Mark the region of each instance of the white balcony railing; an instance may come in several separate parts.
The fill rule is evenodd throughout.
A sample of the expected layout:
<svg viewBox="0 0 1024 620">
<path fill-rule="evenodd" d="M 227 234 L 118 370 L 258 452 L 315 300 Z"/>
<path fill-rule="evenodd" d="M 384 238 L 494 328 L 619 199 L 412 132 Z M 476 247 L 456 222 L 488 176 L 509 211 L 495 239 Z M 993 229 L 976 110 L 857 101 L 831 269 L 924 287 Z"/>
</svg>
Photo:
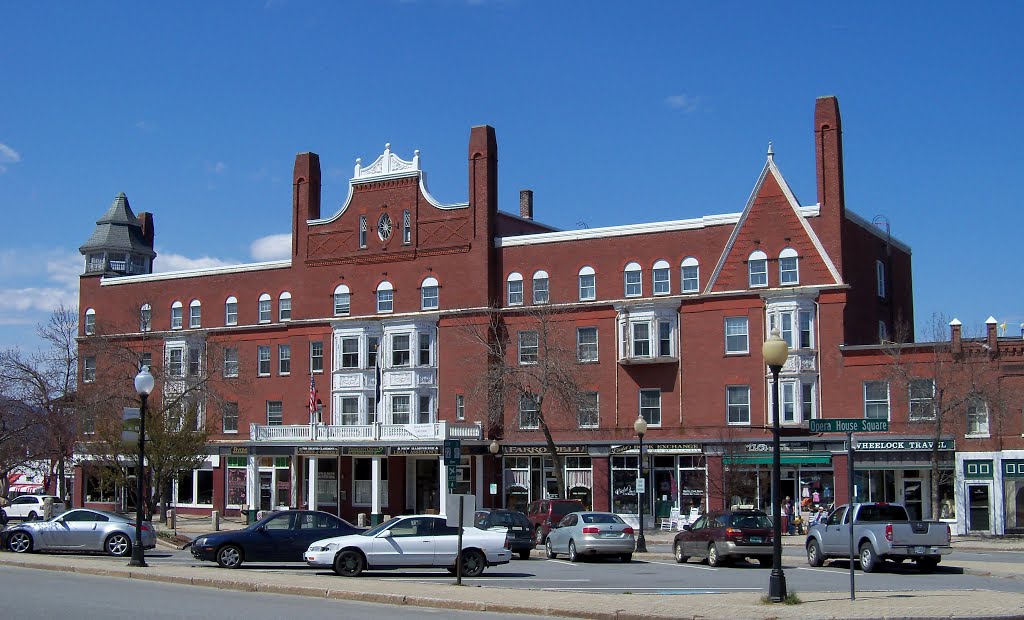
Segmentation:
<svg viewBox="0 0 1024 620">
<path fill-rule="evenodd" d="M 384 424 L 378 423 L 367 425 L 328 425 L 318 424 L 296 425 L 250 425 L 250 440 L 262 442 L 321 442 L 344 443 L 364 443 L 370 441 L 411 441 L 434 442 L 446 439 L 463 439 L 478 440 L 484 437 L 481 423 L 467 423 L 453 424 L 445 422 L 427 424 Z"/>
</svg>

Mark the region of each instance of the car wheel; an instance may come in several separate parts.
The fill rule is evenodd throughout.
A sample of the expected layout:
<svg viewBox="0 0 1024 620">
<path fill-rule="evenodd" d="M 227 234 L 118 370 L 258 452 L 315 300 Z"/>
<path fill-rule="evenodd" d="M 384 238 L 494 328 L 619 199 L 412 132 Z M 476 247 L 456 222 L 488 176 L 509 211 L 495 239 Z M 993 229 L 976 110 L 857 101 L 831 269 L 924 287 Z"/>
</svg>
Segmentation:
<svg viewBox="0 0 1024 620">
<path fill-rule="evenodd" d="M 352 549 L 346 549 L 338 553 L 335 559 L 334 566 L 334 570 L 338 575 L 348 577 L 356 577 L 360 575 L 365 568 L 365 559 L 359 551 Z"/>
<path fill-rule="evenodd" d="M 524 550 L 519 552 L 519 556 L 521 560 L 527 560 L 530 558 L 531 552 L 530 550 Z"/>
<path fill-rule="evenodd" d="M 117 557 L 124 557 L 130 555 L 132 544 L 130 538 L 123 533 L 117 532 L 108 536 L 104 543 L 104 549 L 109 555 Z"/>
<path fill-rule="evenodd" d="M 486 559 L 482 552 L 475 550 L 463 551 L 461 559 L 462 567 L 462 575 L 466 577 L 476 577 L 483 573 L 486 566 Z"/>
<path fill-rule="evenodd" d="M 708 548 L 708 565 L 712 567 L 716 567 L 724 565 L 724 559 L 720 555 L 718 551 L 716 543 L 711 543 Z"/>
<path fill-rule="evenodd" d="M 622 563 L 630 563 L 632 559 L 632 553 L 626 553 L 620 555 L 620 559 Z"/>
<path fill-rule="evenodd" d="M 547 559 L 554 559 L 557 557 L 555 552 L 553 550 L 550 539 L 545 543 L 545 550 Z"/>
<path fill-rule="evenodd" d="M 535 531 L 535 541 L 536 545 L 544 545 L 546 541 L 546 538 L 543 533 L 543 529 L 541 527 L 537 527 Z"/>
<path fill-rule="evenodd" d="M 871 573 L 876 571 L 878 567 L 878 561 L 877 556 L 869 542 L 863 544 L 860 548 L 859 557 L 862 571 L 866 573 Z"/>
<path fill-rule="evenodd" d="M 576 562 L 580 559 L 577 553 L 575 542 L 571 539 L 568 546 L 568 558 L 570 562 Z"/>
<path fill-rule="evenodd" d="M 31 552 L 33 548 L 33 541 L 31 535 L 25 532 L 18 531 L 11 534 L 8 540 L 8 546 L 11 551 L 18 553 L 24 553 Z"/>
<path fill-rule="evenodd" d="M 933 572 L 939 563 L 939 559 L 930 557 L 922 557 L 915 560 L 916 565 L 919 571 L 926 573 Z"/>
<path fill-rule="evenodd" d="M 219 566 L 223 568 L 233 569 L 238 568 L 242 565 L 243 559 L 243 553 L 240 547 L 230 544 L 222 547 L 217 551 L 216 559 Z"/>
<path fill-rule="evenodd" d="M 26 518 L 27 521 L 35 521 L 39 518 L 38 517 L 37 513 L 31 510 Z"/>
<path fill-rule="evenodd" d="M 688 557 L 683 554 L 682 542 L 676 542 L 674 545 L 674 555 L 676 563 L 684 563 L 688 561 Z"/>
<path fill-rule="evenodd" d="M 819 543 L 813 539 L 807 543 L 807 557 L 809 565 L 813 567 L 819 567 L 823 565 L 824 561 L 824 557 L 820 550 Z"/>
</svg>

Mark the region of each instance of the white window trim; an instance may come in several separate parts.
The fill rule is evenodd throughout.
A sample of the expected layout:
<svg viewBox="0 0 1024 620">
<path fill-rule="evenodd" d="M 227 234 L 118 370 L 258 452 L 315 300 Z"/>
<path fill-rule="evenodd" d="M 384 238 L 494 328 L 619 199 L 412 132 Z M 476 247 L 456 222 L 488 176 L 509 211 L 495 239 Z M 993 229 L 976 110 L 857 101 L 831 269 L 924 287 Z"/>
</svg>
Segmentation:
<svg viewBox="0 0 1024 620">
<path fill-rule="evenodd" d="M 935 404 L 934 400 L 935 396 L 936 386 L 934 378 L 922 377 L 914 377 L 909 380 L 907 387 L 908 393 L 908 420 L 913 421 L 934 421 L 936 413 L 934 408 Z M 931 383 L 931 395 L 926 398 L 915 398 L 913 392 L 913 381 L 926 381 Z M 931 403 L 932 413 L 930 416 L 914 415 L 914 403 Z"/>
<path fill-rule="evenodd" d="M 508 306 L 519 306 L 524 304 L 525 294 L 524 292 L 523 277 L 519 272 L 513 272 L 506 278 L 506 302 Z M 519 296 L 519 301 L 513 301 L 513 295 L 512 286 L 514 282 L 519 282 L 517 295 Z"/>
<path fill-rule="evenodd" d="M 599 329 L 595 326 L 583 326 L 577 328 L 576 349 L 577 347 L 577 362 L 582 363 L 595 363 L 599 362 L 600 353 L 599 342 Z M 584 359 L 580 357 L 581 347 L 581 341 L 580 336 L 582 330 L 594 330 L 594 355 L 593 359 Z"/>
<path fill-rule="evenodd" d="M 179 330 L 183 328 L 184 321 L 183 320 L 183 306 L 181 301 L 174 301 L 171 306 L 171 322 L 170 326 L 172 330 Z"/>
<path fill-rule="evenodd" d="M 537 305 L 550 303 L 550 281 L 547 271 L 539 270 L 533 274 L 531 293 L 532 303 Z M 543 282 L 544 299 L 538 299 L 538 282 Z"/>
<path fill-rule="evenodd" d="M 596 274 L 594 269 L 589 266 L 583 266 L 578 273 L 578 296 L 580 301 L 591 301 L 596 299 Z M 585 276 L 589 276 L 593 277 L 594 284 L 593 287 L 593 294 L 589 296 L 584 296 L 583 289 L 582 278 Z"/>
<path fill-rule="evenodd" d="M 433 277 L 428 277 L 421 282 L 421 310 L 435 310 L 439 308 L 439 285 L 437 279 Z M 426 291 L 431 288 L 434 288 L 433 305 L 428 305 L 427 300 Z"/>
<path fill-rule="evenodd" d="M 84 330 L 84 335 L 95 335 L 95 323 L 96 311 L 92 308 L 90 308 L 85 311 Z"/>
<path fill-rule="evenodd" d="M 629 262 L 623 270 L 624 297 L 643 297 L 643 288 L 642 267 L 636 262 Z M 629 289 L 632 284 L 638 287 L 638 291 L 634 293 L 629 293 Z M 636 282 L 629 282 L 629 279 L 635 272 Z"/>
<path fill-rule="evenodd" d="M 279 299 L 279 322 L 286 322 L 291 320 L 291 296 L 290 292 L 285 291 L 280 294 Z M 283 302 L 288 300 L 288 311 L 289 315 L 286 319 L 283 315 Z"/>
<path fill-rule="evenodd" d="M 197 299 L 191 301 L 189 308 L 190 312 L 189 317 L 189 328 L 192 329 L 200 328 L 202 323 L 201 302 Z M 198 314 L 194 314 L 194 309 L 198 309 Z"/>
<path fill-rule="evenodd" d="M 258 324 L 266 324 L 272 321 L 271 295 L 264 293 L 259 296 L 257 309 L 258 315 Z M 264 303 L 266 303 L 267 311 L 267 318 L 264 319 L 262 309 Z"/>
<path fill-rule="evenodd" d="M 697 259 L 693 257 L 687 257 L 682 261 L 680 274 L 681 282 L 681 291 L 685 294 L 692 294 L 700 292 L 700 274 L 699 263 Z M 686 288 L 687 279 L 685 277 L 685 270 L 688 268 L 696 268 L 696 286 L 691 289 Z"/>
<path fill-rule="evenodd" d="M 377 286 L 376 293 L 377 300 L 376 303 L 376 309 L 379 314 L 394 312 L 394 289 L 392 285 L 389 281 L 383 281 Z M 387 307 L 383 306 L 386 302 Z"/>
<path fill-rule="evenodd" d="M 587 429 L 595 429 L 600 427 L 600 392 L 586 392 L 595 396 L 595 419 L 593 424 L 582 424 L 581 415 L 580 407 L 578 405 L 577 416 L 577 422 L 578 428 Z"/>
<path fill-rule="evenodd" d="M 660 260 L 655 262 L 652 268 L 652 293 L 655 295 L 667 295 L 671 294 L 671 267 L 667 260 Z M 659 277 L 659 273 L 665 276 L 664 283 L 666 290 L 658 291 Z"/>
<path fill-rule="evenodd" d="M 344 284 L 339 284 L 335 289 L 332 298 L 333 307 L 332 308 L 333 316 L 347 316 L 351 314 L 351 293 L 349 287 Z M 338 299 L 340 295 L 347 295 L 347 310 L 343 312 L 338 312 Z"/>
<path fill-rule="evenodd" d="M 767 263 L 767 256 L 765 252 L 757 250 L 748 255 L 748 284 L 749 288 L 760 288 L 767 287 L 769 283 Z M 764 273 L 764 283 L 759 283 L 755 284 L 753 280 L 754 272 L 753 267 L 755 263 L 760 263 L 764 265 L 764 270 L 758 270 L 758 275 Z"/>
<path fill-rule="evenodd" d="M 735 355 L 750 355 L 750 341 L 749 318 L 744 316 L 732 316 L 724 318 L 723 323 L 724 348 L 726 356 Z M 730 350 L 729 345 L 729 319 L 740 319 L 744 321 L 746 329 L 746 346 L 744 350 Z M 740 334 L 732 334 L 737 337 Z"/>
<path fill-rule="evenodd" d="M 233 296 L 229 296 L 225 301 L 225 325 L 230 326 L 237 325 L 238 321 L 238 303 L 237 298 Z M 234 304 L 234 319 L 232 320 L 229 313 L 229 306 Z"/>
<path fill-rule="evenodd" d="M 880 380 L 865 380 L 862 386 L 863 412 L 865 419 L 880 419 L 878 418 L 871 418 L 867 416 L 869 404 L 881 404 L 882 400 L 873 400 L 869 401 L 867 391 L 868 387 L 868 383 L 885 383 L 886 389 L 885 403 L 887 415 L 886 420 L 891 420 L 892 415 L 891 398 L 891 387 L 888 381 Z"/>
<path fill-rule="evenodd" d="M 743 385 L 737 384 L 735 385 L 729 385 L 725 386 L 726 392 L 726 397 L 725 401 L 726 409 L 726 416 L 727 426 L 751 426 L 752 414 L 751 391 L 749 385 Z M 729 420 L 729 410 L 732 405 L 729 399 L 730 388 L 743 388 L 746 390 L 747 398 L 746 406 L 747 410 L 747 420 L 734 422 Z"/>
<path fill-rule="evenodd" d="M 257 345 L 257 363 L 256 368 L 258 377 L 267 377 L 271 376 L 272 364 L 272 353 L 270 345 Z M 266 359 L 268 363 L 268 367 L 267 372 L 262 372 L 260 368 L 261 357 L 261 353 L 264 348 L 267 353 Z"/>
<path fill-rule="evenodd" d="M 800 281 L 799 272 L 799 256 L 795 249 L 786 247 L 779 255 L 779 278 L 780 286 L 798 286 Z M 795 279 L 791 282 L 786 282 L 783 274 L 788 272 L 783 270 L 783 259 L 794 259 L 794 269 L 792 270 L 795 275 Z"/>
<path fill-rule="evenodd" d="M 658 418 L 657 422 L 644 418 L 647 422 L 648 426 L 652 428 L 658 428 L 662 426 L 663 416 L 663 393 L 661 389 L 655 388 L 644 388 L 638 390 L 638 409 L 639 415 L 641 418 L 644 410 L 643 401 L 643 396 L 645 392 L 647 393 L 654 392 L 658 394 L 658 401 L 657 414 Z"/>
</svg>

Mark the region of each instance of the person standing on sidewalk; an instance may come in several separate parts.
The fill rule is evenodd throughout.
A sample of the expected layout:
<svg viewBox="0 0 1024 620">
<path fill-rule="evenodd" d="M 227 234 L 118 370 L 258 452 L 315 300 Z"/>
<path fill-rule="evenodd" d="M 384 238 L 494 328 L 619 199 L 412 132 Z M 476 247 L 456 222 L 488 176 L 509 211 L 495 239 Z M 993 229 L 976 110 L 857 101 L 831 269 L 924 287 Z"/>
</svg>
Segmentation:
<svg viewBox="0 0 1024 620">
<path fill-rule="evenodd" d="M 780 517 L 781 519 L 781 530 L 783 535 L 787 535 L 791 534 L 793 509 L 791 498 L 787 496 L 782 504 Z"/>
</svg>

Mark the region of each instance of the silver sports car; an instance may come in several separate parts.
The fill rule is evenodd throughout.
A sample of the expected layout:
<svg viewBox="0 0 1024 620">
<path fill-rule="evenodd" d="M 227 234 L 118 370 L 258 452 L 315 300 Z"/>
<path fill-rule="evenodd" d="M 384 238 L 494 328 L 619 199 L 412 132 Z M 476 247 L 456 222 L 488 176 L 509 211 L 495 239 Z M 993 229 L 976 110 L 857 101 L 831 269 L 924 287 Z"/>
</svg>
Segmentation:
<svg viewBox="0 0 1024 620">
<path fill-rule="evenodd" d="M 115 556 L 130 556 L 135 533 L 135 521 L 115 513 L 92 509 L 74 509 L 45 521 L 25 522 L 5 528 L 0 534 L 0 545 L 14 552 L 21 553 L 46 550 L 78 551 L 102 551 Z M 142 540 L 144 549 L 154 548 L 156 544 L 156 535 L 151 523 L 145 521 L 142 525 Z"/>
</svg>

